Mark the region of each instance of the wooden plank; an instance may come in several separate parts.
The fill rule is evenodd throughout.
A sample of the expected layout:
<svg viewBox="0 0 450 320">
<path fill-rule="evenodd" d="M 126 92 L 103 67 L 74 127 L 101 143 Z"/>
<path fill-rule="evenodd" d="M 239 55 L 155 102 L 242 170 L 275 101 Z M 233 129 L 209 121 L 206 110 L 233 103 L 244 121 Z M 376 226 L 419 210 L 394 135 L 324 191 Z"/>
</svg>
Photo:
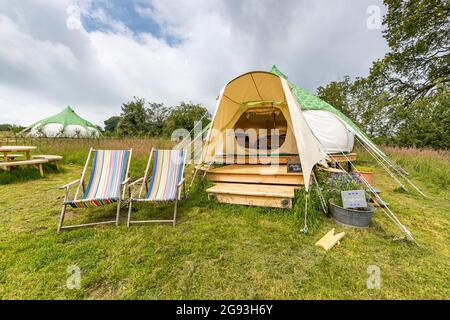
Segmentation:
<svg viewBox="0 0 450 320">
<path fill-rule="evenodd" d="M 228 165 L 226 166 L 211 169 L 207 172 L 211 173 L 215 173 L 238 174 L 242 174 L 249 175 L 247 174 L 268 175 L 270 176 L 275 175 L 299 176 L 303 174 L 297 173 L 287 172 L 287 165 Z"/>
<path fill-rule="evenodd" d="M 333 228 L 324 236 L 318 241 L 317 241 L 315 245 L 320 246 L 326 250 L 327 251 L 330 249 L 337 243 L 345 236 L 345 232 L 337 233 L 339 234 L 334 234 L 335 230 L 335 228 Z"/>
<path fill-rule="evenodd" d="M 357 154 L 355 153 L 349 153 L 344 155 L 342 154 L 329 154 L 329 156 L 333 163 L 334 162 L 341 162 L 356 161 L 357 159 Z"/>
<path fill-rule="evenodd" d="M 206 190 L 208 193 L 221 194 L 249 195 L 257 196 L 270 197 L 293 198 L 295 197 L 295 186 L 266 185 L 260 184 L 255 189 L 255 185 L 247 184 L 223 183 L 217 183 L 212 187 Z"/>
<path fill-rule="evenodd" d="M 293 173 L 287 172 L 287 166 L 285 165 L 276 166 L 270 165 L 228 165 L 222 167 L 214 168 L 209 170 L 207 175 L 209 180 L 218 182 L 253 183 L 263 184 L 294 185 L 298 186 L 304 183 L 303 173 Z"/>
<path fill-rule="evenodd" d="M 10 159 L 18 158 L 19 157 L 23 157 L 23 154 L 6 154 L 6 157 Z M 5 158 L 5 154 L 0 154 L 0 158 Z"/>
<path fill-rule="evenodd" d="M 35 159 L 33 160 L 28 160 L 16 161 L 0 162 L 0 167 L 10 167 L 26 165 L 34 165 L 46 163 L 49 161 L 45 159 Z"/>
<path fill-rule="evenodd" d="M 278 208 L 292 208 L 292 199 L 287 198 L 271 197 L 265 197 L 246 195 L 235 195 L 221 194 L 217 194 L 216 197 L 217 201 L 221 203 L 235 204 L 253 206 L 258 206 Z"/>
<path fill-rule="evenodd" d="M 55 161 L 59 161 L 63 159 L 63 157 L 62 156 L 54 155 L 33 155 L 32 158 L 35 159 L 46 159 L 50 162 Z"/>
<path fill-rule="evenodd" d="M 61 162 L 63 158 L 62 156 L 54 155 L 34 155 L 33 154 L 32 159 L 46 159 L 49 163 L 53 163 L 56 167 L 57 170 L 60 171 L 62 167 Z"/>
<path fill-rule="evenodd" d="M 8 152 L 6 153 L 13 152 L 25 152 L 33 150 L 37 149 L 36 148 L 35 146 L 9 146 L 3 145 L 5 146 L 0 146 L 0 152 Z"/>
<path fill-rule="evenodd" d="M 230 174 L 218 173 L 220 174 L 212 173 L 208 173 L 207 176 L 209 180 L 217 182 L 227 182 L 244 183 L 267 184 L 292 185 L 296 186 L 304 184 L 304 180 L 302 175 L 294 175 L 290 176 L 286 175 L 268 175 L 246 174 Z"/>
<path fill-rule="evenodd" d="M 330 168 L 332 167 L 327 168 L 323 167 L 319 167 L 320 172 L 321 171 L 324 171 L 330 173 L 346 173 L 346 171 L 341 169 L 335 168 Z"/>
</svg>

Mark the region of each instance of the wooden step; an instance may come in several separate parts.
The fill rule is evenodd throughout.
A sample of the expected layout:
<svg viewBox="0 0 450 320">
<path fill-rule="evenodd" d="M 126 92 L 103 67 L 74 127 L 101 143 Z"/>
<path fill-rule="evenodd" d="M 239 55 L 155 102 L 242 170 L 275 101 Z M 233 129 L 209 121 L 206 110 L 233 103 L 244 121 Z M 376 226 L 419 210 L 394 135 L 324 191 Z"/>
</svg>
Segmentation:
<svg viewBox="0 0 450 320">
<path fill-rule="evenodd" d="M 216 183 L 213 187 L 207 189 L 207 193 L 216 197 L 218 202 L 245 205 L 270 207 L 283 208 L 292 208 L 292 200 L 295 196 L 295 189 L 298 187 L 292 186 L 269 185 L 261 184 L 257 186 L 253 184 L 231 183 Z"/>
<path fill-rule="evenodd" d="M 226 166 L 210 169 L 207 174 L 209 180 L 217 182 L 249 183 L 286 185 L 295 185 L 293 186 L 303 185 L 304 181 L 302 173 L 293 173 L 287 172 L 287 165 L 228 165 Z"/>
</svg>

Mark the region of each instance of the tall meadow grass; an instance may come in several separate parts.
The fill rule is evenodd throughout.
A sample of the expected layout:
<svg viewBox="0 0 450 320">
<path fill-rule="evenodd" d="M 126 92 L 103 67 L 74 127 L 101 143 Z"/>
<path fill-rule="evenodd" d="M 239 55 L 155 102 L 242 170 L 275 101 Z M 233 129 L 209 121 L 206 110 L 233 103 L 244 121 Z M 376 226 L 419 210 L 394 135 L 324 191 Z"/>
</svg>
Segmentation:
<svg viewBox="0 0 450 320">
<path fill-rule="evenodd" d="M 30 145 L 38 147 L 33 154 L 55 154 L 63 156 L 65 164 L 71 164 L 84 165 L 90 148 L 103 149 L 133 149 L 132 162 L 132 175 L 141 175 L 145 167 L 151 148 L 169 149 L 173 147 L 176 143 L 165 138 L 139 137 L 113 138 L 108 137 L 96 138 L 35 138 L 18 135 L 13 135 L 4 133 L 0 133 L 0 141 L 5 145 Z M 446 150 L 421 149 L 413 148 L 388 147 L 382 147 L 389 157 L 402 167 L 409 171 L 412 177 L 431 183 L 443 189 L 448 189 L 450 182 L 450 151 Z M 373 166 L 377 164 L 370 155 L 359 145 L 355 145 L 355 151 L 358 155 L 357 165 L 368 165 Z"/>
<path fill-rule="evenodd" d="M 450 182 L 450 151 L 448 150 L 421 149 L 408 147 L 391 147 L 383 146 L 382 148 L 389 157 L 397 164 L 406 170 L 410 175 L 410 177 L 417 178 L 424 182 L 438 186 L 440 188 L 448 190 Z M 374 159 L 363 149 L 359 145 L 355 149 L 358 155 L 358 163 L 365 165 L 377 165 Z"/>
<path fill-rule="evenodd" d="M 131 174 L 135 177 L 142 176 L 146 166 L 151 148 L 171 149 L 176 143 L 165 138 L 138 137 L 113 138 L 36 138 L 17 136 L 4 136 L 0 138 L 3 145 L 28 145 L 37 147 L 32 154 L 46 154 L 59 155 L 63 156 L 63 163 L 73 165 L 84 165 L 90 148 L 111 150 L 128 149 L 132 148 Z M 33 170 L 24 169 L 14 175 L 21 176 L 28 176 L 37 177 Z M 0 181 L 11 183 L 11 177 L 3 179 L 1 177 L 7 173 L 0 171 Z"/>
</svg>

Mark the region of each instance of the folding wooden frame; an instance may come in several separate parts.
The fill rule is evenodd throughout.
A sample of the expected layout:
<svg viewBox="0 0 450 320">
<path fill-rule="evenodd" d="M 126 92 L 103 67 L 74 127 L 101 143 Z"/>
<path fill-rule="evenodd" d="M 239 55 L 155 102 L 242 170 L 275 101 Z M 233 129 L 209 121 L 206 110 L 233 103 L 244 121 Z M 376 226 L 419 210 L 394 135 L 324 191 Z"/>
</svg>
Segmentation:
<svg viewBox="0 0 450 320">
<path fill-rule="evenodd" d="M 176 225 L 177 212 L 177 208 L 178 200 L 181 200 L 181 194 L 182 188 L 186 192 L 184 175 L 184 171 L 186 158 L 186 150 L 184 153 L 182 163 L 183 163 L 182 168 L 181 177 L 180 181 L 176 184 L 176 195 L 175 199 L 171 200 L 156 200 L 152 201 L 141 197 L 145 187 L 146 193 L 147 193 L 149 189 L 148 181 L 149 171 L 153 156 L 156 150 L 152 148 L 150 153 L 148 162 L 143 176 L 129 185 L 129 190 L 130 196 L 128 212 L 127 226 L 130 227 L 131 224 L 148 223 L 172 223 L 173 227 Z M 174 202 L 174 206 L 173 219 L 165 220 L 131 220 L 132 212 L 132 206 L 133 202 L 159 203 L 162 202 Z M 140 184 L 139 193 L 137 198 L 132 198 L 132 191 L 134 186 Z"/>
<path fill-rule="evenodd" d="M 121 205 L 125 198 L 126 187 L 130 180 L 129 173 L 130 166 L 132 154 L 132 149 L 127 150 L 129 151 L 125 175 L 120 183 L 121 192 L 119 197 L 117 201 L 116 219 L 114 220 L 91 223 L 81 224 L 76 225 L 64 226 L 64 220 L 67 207 L 69 204 L 69 195 L 70 187 L 78 183 L 78 185 L 73 201 L 80 200 L 79 197 L 80 192 L 82 189 L 84 195 L 86 189 L 84 179 L 88 168 L 92 153 L 100 150 L 95 150 L 91 147 L 90 149 L 87 160 L 83 170 L 80 178 L 60 187 L 60 189 L 64 189 L 65 193 L 64 200 L 61 211 L 60 218 L 57 230 L 58 234 L 62 229 L 69 229 L 90 226 L 105 224 L 110 224 L 115 223 L 117 227 L 119 223 Z"/>
</svg>

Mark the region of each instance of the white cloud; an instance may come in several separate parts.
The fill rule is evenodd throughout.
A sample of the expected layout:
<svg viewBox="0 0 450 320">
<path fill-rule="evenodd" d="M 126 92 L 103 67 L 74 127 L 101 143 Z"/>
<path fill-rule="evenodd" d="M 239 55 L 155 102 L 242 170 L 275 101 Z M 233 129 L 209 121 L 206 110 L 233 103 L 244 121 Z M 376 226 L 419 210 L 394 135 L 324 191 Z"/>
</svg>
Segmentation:
<svg viewBox="0 0 450 320">
<path fill-rule="evenodd" d="M 110 27 L 108 31 L 87 32 L 84 28 L 69 30 L 66 25 L 67 9 L 73 2 L 68 0 L 38 1 L 0 1 L 0 122 L 12 122 L 25 125 L 56 112 L 71 103 L 82 116 L 99 124 L 108 117 L 120 113 L 120 105 L 134 96 L 144 97 L 152 101 L 162 101 L 169 105 L 185 100 L 203 103 L 211 108 L 221 87 L 232 78 L 246 71 L 258 69 L 268 70 L 274 62 L 295 82 L 312 91 L 317 87 L 344 75 L 361 76 L 366 75 L 372 61 L 383 56 L 386 46 L 380 31 L 369 30 L 366 26 L 366 6 L 382 1 L 305 1 L 287 0 L 278 2 L 255 0 L 236 1 L 224 0 L 169 1 L 165 0 L 149 1 L 147 5 L 141 1 L 135 7 L 140 15 L 157 23 L 160 28 L 160 35 L 133 32 L 124 22 L 112 17 L 102 6 L 92 6 L 95 0 L 79 2 L 82 13 Z M 178 38 L 179 42 L 168 44 L 166 38 Z"/>
</svg>

